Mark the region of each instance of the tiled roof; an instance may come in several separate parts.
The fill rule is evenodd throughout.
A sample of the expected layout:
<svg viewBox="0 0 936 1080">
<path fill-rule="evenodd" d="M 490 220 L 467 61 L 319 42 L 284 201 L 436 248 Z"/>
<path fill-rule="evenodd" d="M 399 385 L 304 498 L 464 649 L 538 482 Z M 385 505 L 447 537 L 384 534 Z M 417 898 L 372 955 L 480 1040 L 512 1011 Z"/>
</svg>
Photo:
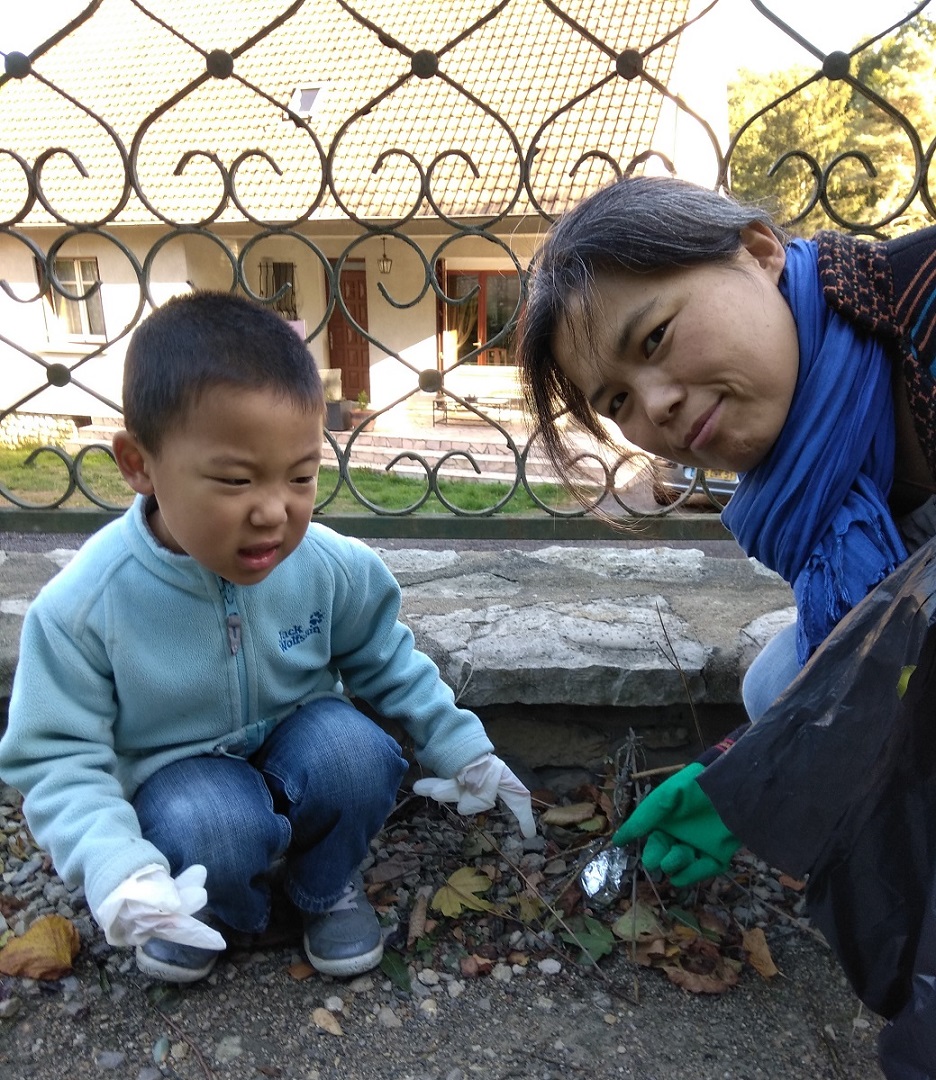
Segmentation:
<svg viewBox="0 0 936 1080">
<path fill-rule="evenodd" d="M 615 58 L 627 49 L 638 51 L 649 77 L 666 86 L 679 36 L 664 40 L 685 21 L 688 0 L 563 0 L 561 5 L 536 0 L 359 0 L 354 9 L 338 0 L 148 0 L 146 12 L 129 0 L 104 0 L 84 26 L 34 61 L 35 76 L 0 83 L 0 148 L 15 151 L 31 166 L 52 146 L 72 151 L 90 175 L 84 178 L 65 154 L 54 155 L 41 167 L 42 189 L 54 207 L 72 221 L 199 222 L 220 211 L 220 222 L 242 221 L 245 215 L 225 193 L 225 177 L 208 155 L 229 171 L 242 156 L 232 187 L 245 212 L 267 223 L 350 215 L 366 221 L 435 215 L 419 179 L 435 161 L 428 189 L 440 211 L 459 220 L 534 210 L 522 183 L 522 163 L 537 138 L 529 185 L 539 207 L 552 214 L 612 176 L 608 162 L 589 156 L 571 178 L 568 171 L 584 154 L 599 152 L 625 167 L 634 155 L 650 148 L 663 96 L 646 77 L 627 79 L 616 74 Z M 22 169 L 7 155 L 0 154 L 0 219 L 14 217 L 27 195 Z M 297 127 L 283 112 L 297 86 L 323 83 L 328 87 L 308 123 Z M 205 78 L 205 53 L 217 49 L 237 52 L 256 35 L 259 39 L 236 56 L 232 78 Z M 139 186 L 151 210 L 131 192 L 123 208 L 125 170 L 120 144 L 133 155 Z M 438 75 L 424 79 L 413 74 L 411 54 L 422 49 L 438 55 Z M 336 200 L 323 185 L 325 155 L 330 153 Z M 37 203 L 27 221 L 49 221 L 49 214 Z M 285 11 L 281 25 L 262 31 Z M 179 176 L 174 172 L 193 150 Z"/>
</svg>

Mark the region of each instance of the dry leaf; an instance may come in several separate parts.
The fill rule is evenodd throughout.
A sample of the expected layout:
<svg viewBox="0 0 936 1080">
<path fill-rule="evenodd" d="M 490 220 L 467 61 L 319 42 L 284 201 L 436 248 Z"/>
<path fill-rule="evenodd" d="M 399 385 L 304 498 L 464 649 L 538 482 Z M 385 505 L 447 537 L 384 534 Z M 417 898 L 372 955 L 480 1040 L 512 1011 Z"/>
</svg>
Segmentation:
<svg viewBox="0 0 936 1080">
<path fill-rule="evenodd" d="M 806 883 L 802 880 L 795 879 L 785 874 L 781 874 L 778 879 L 779 883 L 783 886 L 797 892 L 802 891 L 805 887 Z"/>
<path fill-rule="evenodd" d="M 634 961 L 642 966 L 659 966 L 660 962 L 665 960 L 667 955 L 667 944 L 663 938 L 649 939 L 637 942 L 632 955 Z M 627 955 L 631 955 L 630 950 Z"/>
<path fill-rule="evenodd" d="M 742 935 L 742 941 L 752 967 L 765 978 L 771 978 L 779 973 L 773 961 L 763 930 L 759 928 L 755 928 L 748 931 L 744 931 Z"/>
<path fill-rule="evenodd" d="M 287 972 L 293 980 L 300 981 L 304 980 L 315 974 L 315 969 L 307 961 L 300 961 L 291 965 L 287 968 Z"/>
<path fill-rule="evenodd" d="M 333 1035 L 338 1036 L 343 1036 L 343 1031 L 335 1015 L 327 1009 L 323 1007 L 317 1007 L 312 1014 L 312 1020 L 316 1027 Z"/>
<path fill-rule="evenodd" d="M 476 954 L 473 954 L 460 960 L 460 968 L 462 976 L 466 978 L 475 978 L 480 976 L 489 974 L 494 965 L 494 961 Z"/>
<path fill-rule="evenodd" d="M 426 894 L 419 894 L 409 919 L 407 941 L 407 949 L 411 950 L 417 940 L 423 937 L 426 931 L 427 899 Z"/>
<path fill-rule="evenodd" d="M 710 935 L 715 935 L 720 939 L 725 936 L 727 929 L 726 921 L 721 914 L 714 911 L 704 909 L 696 913 L 700 927 L 703 931 Z"/>
<path fill-rule="evenodd" d="M 80 940 L 77 930 L 71 921 L 59 915 L 49 915 L 36 920 L 22 937 L 12 939 L 0 952 L 0 973 L 12 976 L 42 980 L 56 980 L 65 976 L 71 971 L 80 947 Z"/>
<path fill-rule="evenodd" d="M 9 919 L 18 911 L 26 907 L 27 901 L 11 896 L 0 896 L 0 914 L 5 918 Z"/>
<path fill-rule="evenodd" d="M 366 871 L 365 879 L 368 885 L 382 884 L 399 879 L 419 868 L 419 861 L 411 857 L 396 854 L 385 860 L 376 863 Z"/>
<path fill-rule="evenodd" d="M 585 802 L 564 806 L 557 806 L 543 812 L 540 816 L 540 820 L 543 824 L 562 826 L 567 826 L 587 821 L 594 817 L 596 808 L 594 802 Z"/>
<path fill-rule="evenodd" d="M 719 957 L 710 972 L 696 972 L 687 970 L 679 964 L 664 965 L 663 968 L 668 978 L 675 984 L 693 993 L 720 994 L 738 983 L 740 963 L 727 958 Z"/>
</svg>

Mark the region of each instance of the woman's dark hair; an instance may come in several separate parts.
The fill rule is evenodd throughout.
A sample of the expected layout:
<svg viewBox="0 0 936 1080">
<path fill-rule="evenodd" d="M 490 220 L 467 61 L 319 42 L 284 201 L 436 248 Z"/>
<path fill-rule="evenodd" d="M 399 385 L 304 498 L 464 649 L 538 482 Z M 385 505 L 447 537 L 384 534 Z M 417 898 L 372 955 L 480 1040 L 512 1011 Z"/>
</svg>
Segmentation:
<svg viewBox="0 0 936 1080">
<path fill-rule="evenodd" d="M 123 379 L 123 402 L 125 426 L 151 453 L 158 453 L 165 434 L 184 422 L 189 410 L 202 394 L 219 385 L 274 391 L 308 411 L 324 410 L 324 393 L 321 379 L 306 344 L 278 313 L 245 297 L 229 293 L 197 292 L 171 299 L 143 320 L 132 335 L 126 355 Z"/>
<path fill-rule="evenodd" d="M 625 177 L 594 193 L 555 222 L 531 264 L 517 332 L 516 358 L 523 392 L 529 411 L 541 426 L 544 451 L 561 476 L 576 453 L 568 446 L 556 419 L 566 413 L 603 446 L 615 444 L 584 395 L 561 370 L 553 353 L 554 336 L 573 299 L 583 303 L 588 322 L 590 290 L 597 273 L 641 274 L 708 263 L 731 262 L 742 246 L 740 231 L 755 222 L 765 223 L 784 244 L 787 239 L 763 208 L 741 205 L 731 197 L 670 177 Z"/>
</svg>

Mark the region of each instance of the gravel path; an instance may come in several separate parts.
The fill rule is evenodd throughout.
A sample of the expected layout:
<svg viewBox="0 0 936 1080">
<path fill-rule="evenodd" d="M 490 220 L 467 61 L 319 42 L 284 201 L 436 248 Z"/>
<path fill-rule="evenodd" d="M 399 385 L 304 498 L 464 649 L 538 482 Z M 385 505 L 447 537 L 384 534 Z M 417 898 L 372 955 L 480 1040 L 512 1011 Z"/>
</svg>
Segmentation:
<svg viewBox="0 0 936 1080">
<path fill-rule="evenodd" d="M 347 982 L 317 975 L 304 963 L 295 924 L 281 923 L 265 942 L 242 942 L 230 949 L 206 982 L 183 989 L 155 983 L 138 973 L 130 951 L 110 948 L 90 918 L 81 891 L 67 891 L 23 825 L 16 792 L 0 787 L 1 929 L 20 935 L 38 918 L 54 912 L 74 922 L 82 943 L 73 973 L 50 983 L 0 976 L 0 1075 L 6 1080 L 56 1080 L 78 1078 L 283 1080 L 556 1080 L 577 1077 L 652 1080 L 881 1080 L 873 1046 L 878 1024 L 855 1000 L 834 960 L 803 918 L 801 896 L 749 855 L 741 855 L 735 869 L 741 888 L 725 878 L 707 906 L 735 926 L 762 927 L 781 973 L 768 981 L 746 964 L 736 987 L 720 994 L 693 994 L 675 987 L 660 970 L 635 965 L 620 941 L 596 968 L 579 965 L 559 926 L 543 931 L 544 920 L 518 921 L 511 906 L 530 880 L 552 905 L 576 886 L 578 870 L 595 847 L 573 829 L 547 826 L 539 837 L 523 842 L 506 819 L 491 815 L 482 828 L 405 792 L 366 865 L 367 890 L 387 926 L 387 954 L 396 965 Z M 423 905 L 456 869 L 468 866 L 487 874 L 493 885 L 484 895 L 497 910 L 443 917 L 429 907 L 427 928 L 416 925 Z M 615 904 L 590 913 L 607 926 L 621 913 Z M 575 792 L 558 797 L 565 804 L 582 796 Z"/>
</svg>

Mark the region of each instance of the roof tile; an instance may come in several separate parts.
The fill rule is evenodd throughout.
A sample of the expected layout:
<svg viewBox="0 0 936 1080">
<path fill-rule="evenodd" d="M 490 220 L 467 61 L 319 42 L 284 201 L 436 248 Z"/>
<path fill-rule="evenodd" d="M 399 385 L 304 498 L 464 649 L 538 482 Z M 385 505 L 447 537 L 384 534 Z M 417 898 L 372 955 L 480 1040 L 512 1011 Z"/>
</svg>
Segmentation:
<svg viewBox="0 0 936 1080">
<path fill-rule="evenodd" d="M 689 0 L 563 0 L 561 10 L 544 0 L 507 0 L 497 12 L 489 0 L 360 0 L 353 8 L 336 0 L 305 0 L 280 26 L 262 32 L 290 7 L 282 0 L 149 0 L 150 18 L 128 0 L 105 0 L 90 20 L 34 63 L 34 77 L 0 80 L 0 146 L 17 152 L 34 168 L 48 147 L 63 146 L 81 160 L 86 180 L 64 154 L 53 155 L 40 169 L 41 189 L 61 215 L 78 222 L 114 218 L 124 194 L 124 156 L 129 157 L 143 201 L 131 192 L 115 220 L 126 223 L 199 222 L 221 211 L 219 221 L 243 221 L 245 213 L 270 224 L 351 214 L 363 220 L 401 219 L 417 208 L 420 215 L 433 215 L 424 187 L 444 213 L 460 219 L 532 210 L 520 180 L 525 156 L 534 152 L 530 183 L 538 205 L 553 214 L 611 176 L 610 165 L 593 157 L 569 174 L 583 155 L 601 152 L 625 167 L 634 155 L 651 146 L 663 96 L 645 79 L 624 80 L 615 73 L 615 57 L 626 48 L 640 51 L 648 75 L 665 85 L 675 56 L 676 40 L 661 42 L 685 20 Z M 24 203 L 23 172 L 9 156 L 0 155 L 0 218 L 10 219 Z M 328 85 L 308 123 L 292 123 L 284 111 L 297 85 Z M 237 53 L 231 79 L 208 77 L 204 53 L 220 48 Z M 411 53 L 420 49 L 438 54 L 438 75 L 424 80 L 411 73 Z M 334 190 L 321 195 L 326 155 L 330 156 Z M 29 223 L 52 220 L 39 204 L 29 213 Z"/>
</svg>

